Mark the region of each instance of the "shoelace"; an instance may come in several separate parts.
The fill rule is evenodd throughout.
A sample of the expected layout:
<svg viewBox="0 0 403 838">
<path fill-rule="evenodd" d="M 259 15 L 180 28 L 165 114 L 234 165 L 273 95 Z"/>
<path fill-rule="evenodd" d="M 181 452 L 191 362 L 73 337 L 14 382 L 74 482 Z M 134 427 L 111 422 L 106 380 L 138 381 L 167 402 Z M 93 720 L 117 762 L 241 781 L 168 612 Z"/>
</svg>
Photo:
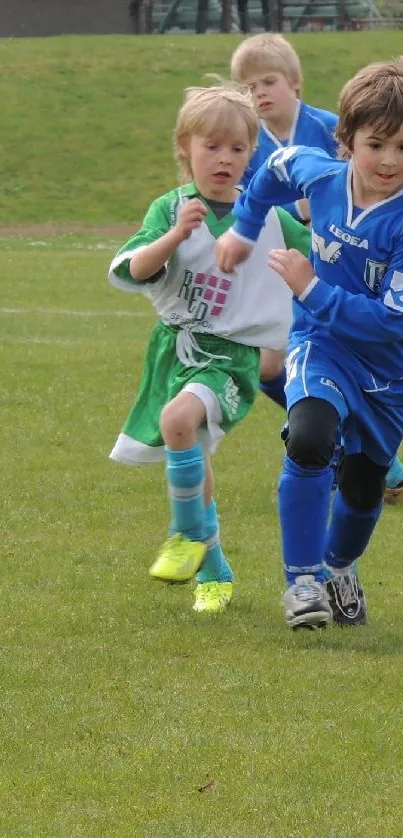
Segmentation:
<svg viewBox="0 0 403 838">
<path fill-rule="evenodd" d="M 302 584 L 298 586 L 298 591 L 297 593 L 298 599 L 307 600 L 314 598 L 316 599 L 320 596 L 320 592 L 317 586 L 313 584 Z"/>
<path fill-rule="evenodd" d="M 219 355 L 205 351 L 198 344 L 193 332 L 198 324 L 188 324 L 180 328 L 177 335 L 176 344 L 176 353 L 179 361 L 186 367 L 193 367 L 200 368 L 208 366 L 213 359 L 222 360 L 230 360 L 230 356 Z M 204 356 L 206 360 L 196 360 L 195 353 L 199 355 Z"/>
<path fill-rule="evenodd" d="M 358 590 L 356 577 L 351 574 L 349 574 L 339 578 L 337 586 L 341 606 L 346 607 L 354 605 L 359 606 Z"/>
<path fill-rule="evenodd" d="M 208 600 L 209 596 L 212 592 L 216 592 L 218 594 L 220 603 L 225 602 L 229 600 L 228 594 L 219 587 L 219 583 L 212 581 L 214 582 L 210 582 L 204 583 L 200 585 L 201 590 L 198 593 L 198 601 L 202 601 L 204 602 Z"/>
<path fill-rule="evenodd" d="M 175 555 L 174 556 L 170 555 L 171 560 L 174 559 L 179 563 L 182 561 L 184 552 L 187 550 L 187 545 L 184 540 L 182 535 L 180 533 L 176 533 L 169 538 L 166 552 L 174 551 Z"/>
<path fill-rule="evenodd" d="M 200 590 L 198 592 L 198 599 L 204 601 L 208 599 L 209 592 L 210 592 L 215 589 L 215 583 L 210 583 L 206 582 L 208 583 L 204 583 L 200 586 Z"/>
</svg>

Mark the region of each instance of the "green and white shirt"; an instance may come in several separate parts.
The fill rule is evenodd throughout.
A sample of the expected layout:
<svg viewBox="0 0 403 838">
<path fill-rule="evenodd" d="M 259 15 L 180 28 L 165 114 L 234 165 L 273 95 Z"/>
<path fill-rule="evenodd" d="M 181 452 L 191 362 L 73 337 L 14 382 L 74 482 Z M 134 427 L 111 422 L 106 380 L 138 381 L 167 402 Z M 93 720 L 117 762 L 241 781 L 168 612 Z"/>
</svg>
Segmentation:
<svg viewBox="0 0 403 838">
<path fill-rule="evenodd" d="M 159 274 L 150 280 L 139 282 L 131 277 L 129 267 L 131 258 L 135 251 L 155 241 L 175 226 L 178 213 L 183 202 L 195 197 L 204 200 L 193 183 L 175 189 L 155 200 L 151 205 L 143 221 L 141 229 L 121 248 L 111 264 L 109 278 L 111 284 L 120 289 L 142 293 L 150 299 L 158 315 L 165 324 L 190 330 L 195 333 L 209 333 L 244 345 L 281 349 L 285 347 L 291 322 L 291 292 L 283 280 L 267 263 L 269 249 L 294 247 L 308 256 L 310 245 L 310 233 L 286 212 L 278 208 L 271 210 L 250 257 L 230 274 L 220 270 L 215 263 L 216 239 L 232 226 L 234 218 L 231 212 L 218 220 L 210 208 L 201 226 L 179 245 Z"/>
</svg>

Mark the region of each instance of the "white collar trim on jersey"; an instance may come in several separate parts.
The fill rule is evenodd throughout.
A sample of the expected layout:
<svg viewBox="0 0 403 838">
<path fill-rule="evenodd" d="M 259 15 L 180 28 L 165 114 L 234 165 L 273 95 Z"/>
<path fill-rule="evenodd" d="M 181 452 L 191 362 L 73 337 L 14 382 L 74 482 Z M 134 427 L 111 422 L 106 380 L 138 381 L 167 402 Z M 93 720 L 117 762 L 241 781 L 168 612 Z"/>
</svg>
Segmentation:
<svg viewBox="0 0 403 838">
<path fill-rule="evenodd" d="M 346 224 L 351 229 L 356 229 L 364 218 L 373 211 L 395 199 L 403 196 L 403 189 L 391 196 L 364 209 L 358 214 L 353 221 L 353 216 L 354 208 L 352 190 L 352 182 L 353 166 L 352 159 L 350 159 L 347 171 L 347 206 L 348 204 Z"/>
<path fill-rule="evenodd" d="M 275 145 L 280 148 L 293 145 L 294 141 L 294 138 L 301 108 L 301 101 L 297 99 L 294 113 L 293 120 L 290 131 L 288 139 L 284 141 L 279 140 L 277 136 L 267 127 L 263 120 L 261 120 L 261 126 L 264 131 L 270 138 Z"/>
</svg>

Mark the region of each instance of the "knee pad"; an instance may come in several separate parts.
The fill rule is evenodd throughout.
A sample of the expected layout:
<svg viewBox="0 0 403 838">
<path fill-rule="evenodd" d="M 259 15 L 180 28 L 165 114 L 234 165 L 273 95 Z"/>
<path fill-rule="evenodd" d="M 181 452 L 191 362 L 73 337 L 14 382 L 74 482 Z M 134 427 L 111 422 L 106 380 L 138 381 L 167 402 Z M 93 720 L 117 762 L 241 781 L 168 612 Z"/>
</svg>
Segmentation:
<svg viewBox="0 0 403 838">
<path fill-rule="evenodd" d="M 368 511 L 378 506 L 382 499 L 385 487 L 385 479 L 388 467 L 379 466 L 361 453 L 356 455 L 343 455 L 338 470 L 338 480 L 339 488 L 346 502 L 354 509 L 361 511 Z"/>
<path fill-rule="evenodd" d="M 339 418 L 337 412 L 333 406 L 321 399 L 309 398 L 302 400 L 292 407 L 289 416 L 285 441 L 288 456 L 298 465 L 304 468 L 324 468 L 329 465 L 334 450 L 336 429 L 339 422 Z"/>
<path fill-rule="evenodd" d="M 304 468 L 311 468 L 315 469 L 324 468 L 329 465 L 334 449 L 334 441 L 326 435 L 322 437 L 317 433 L 313 433 L 306 429 L 297 429 L 289 433 L 286 443 L 287 455 L 298 465 Z"/>
</svg>

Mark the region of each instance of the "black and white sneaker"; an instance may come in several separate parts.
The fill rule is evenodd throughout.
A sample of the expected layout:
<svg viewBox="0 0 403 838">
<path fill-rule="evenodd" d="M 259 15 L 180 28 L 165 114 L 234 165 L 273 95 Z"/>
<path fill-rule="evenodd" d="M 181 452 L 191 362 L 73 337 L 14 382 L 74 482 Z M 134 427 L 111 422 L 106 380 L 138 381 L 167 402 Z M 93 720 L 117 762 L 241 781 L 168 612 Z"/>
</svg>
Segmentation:
<svg viewBox="0 0 403 838">
<path fill-rule="evenodd" d="M 326 588 L 333 617 L 334 622 L 339 624 L 352 626 L 363 625 L 367 622 L 367 609 L 365 595 L 362 587 L 356 575 L 352 572 L 348 572 L 344 575 L 340 575 L 334 576 L 326 582 Z"/>
<path fill-rule="evenodd" d="M 283 602 L 287 624 L 293 629 L 306 628 L 310 629 L 323 628 L 332 620 L 332 610 L 329 604 L 327 591 L 324 585 L 315 580 L 314 576 L 310 575 L 303 575 L 296 578 L 294 585 L 290 586 L 283 596 Z"/>
</svg>

